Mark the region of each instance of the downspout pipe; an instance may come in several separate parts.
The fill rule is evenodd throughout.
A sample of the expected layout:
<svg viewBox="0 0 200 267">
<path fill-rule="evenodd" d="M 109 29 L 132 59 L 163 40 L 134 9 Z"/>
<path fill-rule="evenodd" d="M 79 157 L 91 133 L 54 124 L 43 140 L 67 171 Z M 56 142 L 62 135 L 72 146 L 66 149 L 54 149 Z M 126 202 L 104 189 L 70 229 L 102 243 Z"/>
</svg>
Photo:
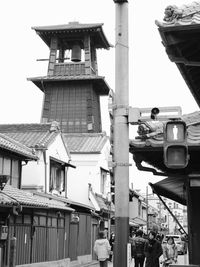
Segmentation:
<svg viewBox="0 0 200 267">
<path fill-rule="evenodd" d="M 45 181 L 45 193 L 47 193 L 47 165 L 46 154 L 46 150 L 47 149 L 43 150 L 43 155 L 44 163 L 44 167 Z"/>
</svg>

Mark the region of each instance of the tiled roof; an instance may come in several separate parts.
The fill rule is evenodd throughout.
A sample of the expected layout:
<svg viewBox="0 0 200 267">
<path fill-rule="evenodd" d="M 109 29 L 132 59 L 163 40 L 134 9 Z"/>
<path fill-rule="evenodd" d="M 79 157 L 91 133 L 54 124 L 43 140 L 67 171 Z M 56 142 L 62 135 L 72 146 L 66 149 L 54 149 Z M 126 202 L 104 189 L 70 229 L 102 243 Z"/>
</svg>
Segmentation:
<svg viewBox="0 0 200 267">
<path fill-rule="evenodd" d="M 30 192 L 26 192 L 23 190 L 15 188 L 7 184 L 3 190 L 4 191 L 0 191 L 0 205 L 7 206 L 20 205 L 26 207 L 33 207 L 31 208 L 37 207 L 51 209 L 59 209 L 71 211 L 75 210 L 71 208 L 68 205 L 69 201 L 67 201 L 67 199 L 59 197 L 53 196 L 49 194 L 48 195 L 44 193 L 36 194 Z"/>
<path fill-rule="evenodd" d="M 67 24 L 60 25 L 42 26 L 38 26 L 32 27 L 39 35 L 48 46 L 50 46 L 50 40 L 51 35 L 56 33 L 58 36 L 61 35 L 61 39 L 66 38 L 69 40 L 70 37 L 75 35 L 82 36 L 84 32 L 89 33 L 92 37 L 96 48 L 103 48 L 108 49 L 112 46 L 108 41 L 104 33 L 102 28 L 103 24 L 102 23 L 90 24 L 82 24 L 78 22 L 74 21 L 75 22 L 70 22 Z"/>
<path fill-rule="evenodd" d="M 106 133 L 82 133 L 78 134 L 74 133 L 75 134 L 63 134 L 64 138 L 65 141 L 68 146 L 70 153 L 100 153 L 106 142 L 108 141 L 109 137 L 104 134 Z"/>
<path fill-rule="evenodd" d="M 50 207 L 52 207 L 60 205 L 60 207 L 67 207 L 73 210 L 72 208 L 68 207 L 69 206 L 77 206 L 89 209 L 94 209 L 94 207 L 91 202 L 91 206 L 86 205 L 82 203 L 77 202 L 65 197 L 60 195 L 56 195 L 49 193 L 34 192 L 33 194 L 39 198 L 43 199 L 47 202 Z"/>
<path fill-rule="evenodd" d="M 70 208 L 69 205 L 69 200 L 65 199 L 67 198 L 56 196 L 52 196 L 51 194 L 39 193 L 39 195 L 36 191 L 36 193 L 33 193 L 36 198 L 41 201 L 47 204 L 49 208 L 55 208 L 60 209 L 73 211 L 75 209 Z"/>
<path fill-rule="evenodd" d="M 114 205 L 111 201 L 111 207 L 110 204 L 109 205 L 108 200 L 101 195 L 96 193 L 95 192 L 95 197 L 99 206 L 101 210 L 108 211 L 110 211 L 114 212 L 115 210 Z"/>
<path fill-rule="evenodd" d="M 27 192 L 23 192 L 25 191 L 13 187 L 9 185 L 6 185 L 3 190 L 4 191 L 0 191 L 0 204 L 2 205 L 6 205 L 10 206 L 17 205 L 19 204 L 23 206 L 36 207 L 46 207 L 47 209 L 48 205 L 47 204 L 41 201 L 34 197 L 32 193 Z"/>
<path fill-rule="evenodd" d="M 195 112 L 185 115 L 183 115 L 182 118 L 186 123 L 188 136 L 187 137 L 187 141 L 188 145 L 193 146 L 197 145 L 198 147 L 200 144 L 200 112 Z M 159 147 L 163 146 L 163 130 L 161 134 L 159 130 L 159 133 L 155 135 L 154 136 L 154 132 L 150 133 L 149 132 L 149 137 L 145 138 L 142 138 L 142 136 L 138 136 L 137 139 L 131 140 L 130 143 L 131 146 L 140 147 Z M 159 128 L 160 131 L 160 121 L 158 126 Z M 145 124 L 148 125 L 148 123 Z"/>
<path fill-rule="evenodd" d="M 103 23 L 87 24 L 81 24 L 75 21 L 74 22 L 70 22 L 67 24 L 58 25 L 42 26 L 36 26 L 31 28 L 37 31 L 45 31 L 62 30 L 69 30 L 85 29 L 89 29 L 101 27 L 103 26 Z"/>
<path fill-rule="evenodd" d="M 22 156 L 27 158 L 28 159 L 37 159 L 37 157 L 34 153 L 34 151 L 25 145 L 19 142 L 18 142 L 10 137 L 4 134 L 1 134 L 0 132 L 0 148 L 5 149 L 18 154 Z"/>
<path fill-rule="evenodd" d="M 85 81 L 85 82 L 89 81 L 93 83 L 96 87 L 99 93 L 100 91 L 101 95 L 108 95 L 110 88 L 105 79 L 103 76 L 89 75 L 81 75 L 77 76 L 73 75 L 74 76 L 62 75 L 58 76 L 54 75 L 50 76 L 42 76 L 29 78 L 26 80 L 31 81 L 36 84 L 35 85 L 39 87 L 41 91 L 44 91 L 44 83 L 47 82 L 58 81 L 62 82 L 63 81 L 67 82 L 78 81 Z"/>
<path fill-rule="evenodd" d="M 32 123 L 34 124 L 0 124 L 0 133 L 2 133 L 11 138 L 29 147 L 33 147 L 38 146 L 46 147 L 54 140 L 57 135 L 59 131 L 59 128 L 55 125 L 53 129 L 50 127 L 54 124 L 49 123 L 43 124 Z"/>
<path fill-rule="evenodd" d="M 196 1 L 190 4 L 186 5 L 181 5 L 183 6 L 178 7 L 174 5 L 170 5 L 166 7 L 165 11 L 164 22 L 162 22 L 156 21 L 156 24 L 160 27 L 165 27 L 180 26 L 184 26 L 191 25 L 200 24 L 200 2 Z"/>
<path fill-rule="evenodd" d="M 106 79 L 102 76 L 90 75 L 78 75 L 80 76 L 74 75 L 70 75 L 72 76 L 66 75 L 53 75 L 49 76 L 42 76 L 27 78 L 28 81 L 64 81 L 81 80 L 104 80 Z"/>
</svg>

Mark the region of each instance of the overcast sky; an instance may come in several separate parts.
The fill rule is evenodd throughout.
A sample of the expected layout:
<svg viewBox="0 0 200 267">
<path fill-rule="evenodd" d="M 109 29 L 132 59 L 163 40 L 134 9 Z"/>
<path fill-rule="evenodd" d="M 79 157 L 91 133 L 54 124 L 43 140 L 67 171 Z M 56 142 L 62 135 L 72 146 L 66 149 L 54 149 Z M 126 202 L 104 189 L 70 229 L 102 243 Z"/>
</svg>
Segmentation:
<svg viewBox="0 0 200 267">
<path fill-rule="evenodd" d="M 35 61 L 38 59 L 49 57 L 49 51 L 46 45 L 30 27 L 37 26 L 64 24 L 73 21 L 78 21 L 81 23 L 103 23 L 103 29 L 106 36 L 110 43 L 115 45 L 115 5 L 113 0 L 30 0 L 8 0 L 1 2 L 1 40 L 0 45 L 1 57 L 1 86 L 0 123 L 39 123 L 41 114 L 43 94 L 32 82 L 26 80 L 28 77 L 43 76 L 47 75 L 47 63 Z M 185 4 L 189 4 L 193 1 L 173 0 L 157 0 L 151 1 L 129 0 L 128 8 L 129 10 L 129 57 L 130 55 L 129 78 L 130 106 L 135 107 L 148 107 L 181 106 L 183 114 L 190 113 L 199 109 L 175 64 L 170 61 L 161 42 L 158 30 L 154 20 L 162 20 L 164 16 L 164 10 L 166 6 L 171 4 L 179 6 Z M 110 87 L 114 90 L 115 86 L 115 47 L 108 50 L 98 50 L 98 57 L 99 75 L 104 76 Z M 103 128 L 109 135 L 108 114 L 106 111 L 102 116 L 103 122 Z M 143 186 L 147 184 L 151 178 L 148 173 L 144 173 Z M 134 187 L 140 188 L 141 184 L 141 179 L 134 178 Z M 107 110 L 107 97 L 103 97 L 102 102 L 103 111 Z M 153 181 L 156 181 L 155 176 Z"/>
</svg>

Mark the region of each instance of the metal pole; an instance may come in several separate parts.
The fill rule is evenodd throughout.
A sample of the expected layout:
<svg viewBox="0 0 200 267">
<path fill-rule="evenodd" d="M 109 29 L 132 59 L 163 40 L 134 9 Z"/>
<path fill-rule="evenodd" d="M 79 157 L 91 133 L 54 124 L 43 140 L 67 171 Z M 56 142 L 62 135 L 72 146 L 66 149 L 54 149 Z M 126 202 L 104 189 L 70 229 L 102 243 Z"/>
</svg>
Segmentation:
<svg viewBox="0 0 200 267">
<path fill-rule="evenodd" d="M 129 76 L 128 51 L 128 2 L 122 2 L 120 3 L 116 3 L 116 28 L 115 63 L 115 104 L 113 109 L 114 111 L 114 167 L 115 189 L 115 222 L 116 232 L 114 254 L 114 267 L 126 267 L 128 263 L 127 257 L 129 250 L 128 251 L 129 231 L 129 129 L 127 112 L 129 105 L 129 95 L 128 80 Z"/>
<path fill-rule="evenodd" d="M 146 186 L 146 197 L 147 211 L 147 236 L 148 234 L 149 221 L 148 218 L 149 207 L 148 194 L 148 186 Z"/>
</svg>

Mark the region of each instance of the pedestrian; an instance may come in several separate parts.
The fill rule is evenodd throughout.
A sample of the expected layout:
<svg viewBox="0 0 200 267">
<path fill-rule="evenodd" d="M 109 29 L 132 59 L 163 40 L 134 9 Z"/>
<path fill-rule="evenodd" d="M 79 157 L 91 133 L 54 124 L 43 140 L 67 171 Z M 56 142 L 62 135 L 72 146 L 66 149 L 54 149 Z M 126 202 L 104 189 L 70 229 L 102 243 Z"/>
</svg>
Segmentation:
<svg viewBox="0 0 200 267">
<path fill-rule="evenodd" d="M 110 236 L 109 243 L 111 248 L 109 260 L 111 263 L 113 255 L 114 244 L 115 238 L 115 234 L 112 232 Z"/>
<path fill-rule="evenodd" d="M 136 233 L 135 237 L 132 238 L 131 251 L 132 249 L 132 256 L 134 259 L 135 267 L 143 267 L 145 258 L 144 249 L 146 241 L 143 237 L 143 231 L 139 229 L 139 230 L 136 231 Z"/>
<path fill-rule="evenodd" d="M 110 253 L 111 249 L 109 242 L 105 237 L 104 232 L 100 231 L 99 233 L 99 237 L 95 242 L 94 247 L 94 251 L 97 256 L 98 262 L 99 260 L 100 267 L 106 267 L 108 266 L 108 262 L 107 261 L 109 258 Z"/>
<path fill-rule="evenodd" d="M 145 244 L 144 251 L 146 257 L 145 266 L 146 267 L 159 267 L 159 259 L 163 252 L 161 244 L 157 239 L 156 241 L 156 232 L 154 231 L 150 231 L 148 235 L 148 239 Z"/>
<path fill-rule="evenodd" d="M 168 264 L 177 263 L 178 252 L 177 251 L 177 247 L 174 241 L 174 238 L 170 236 L 169 238 L 168 236 L 167 242 L 163 247 L 163 267 L 166 267 L 170 265 Z"/>
</svg>

